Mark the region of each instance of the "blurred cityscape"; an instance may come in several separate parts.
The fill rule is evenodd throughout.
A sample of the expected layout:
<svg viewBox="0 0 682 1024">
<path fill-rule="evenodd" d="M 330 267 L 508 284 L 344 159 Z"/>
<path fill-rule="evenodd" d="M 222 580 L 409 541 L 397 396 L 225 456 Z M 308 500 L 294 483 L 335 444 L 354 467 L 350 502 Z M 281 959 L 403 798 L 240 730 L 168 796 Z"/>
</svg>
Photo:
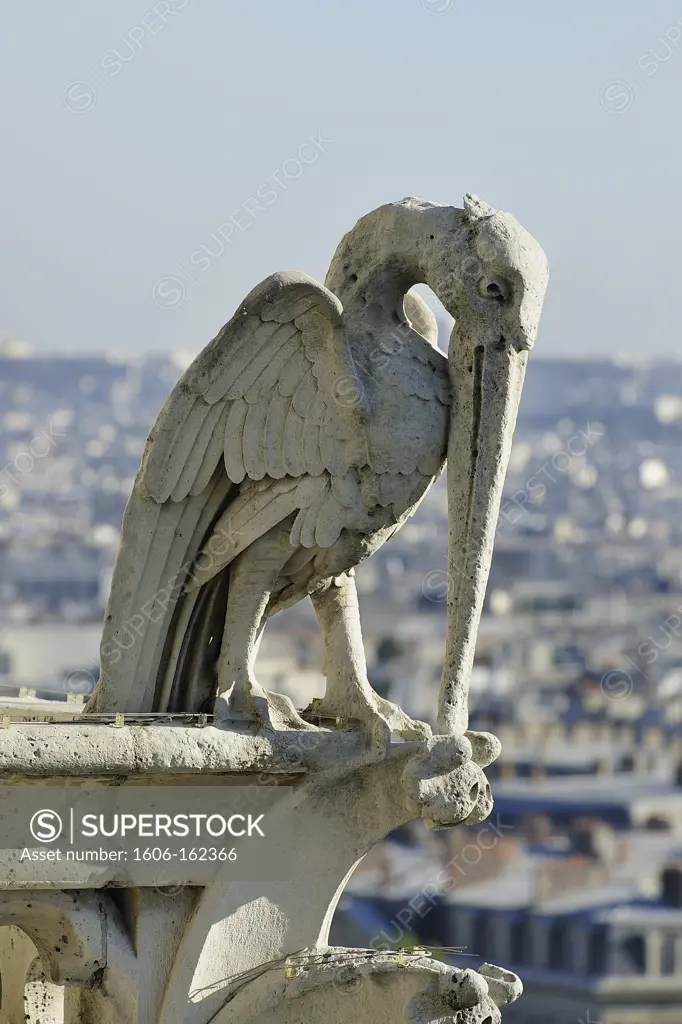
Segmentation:
<svg viewBox="0 0 682 1024">
<path fill-rule="evenodd" d="M 431 834 L 416 824 L 393 835 L 366 857 L 346 888 L 335 923 L 333 939 L 351 945 L 429 944 L 466 947 L 459 966 L 499 963 L 522 975 L 526 995 L 503 1016 L 511 1024 L 680 1024 L 682 1007 L 682 363 L 544 360 L 532 357 L 529 367 L 502 510 L 472 684 L 472 728 L 493 730 L 503 741 L 502 757 L 488 770 L 496 803 L 492 817 L 480 826 Z M 96 683 L 99 635 L 122 515 L 151 422 L 187 361 L 162 354 L 129 361 L 100 355 L 35 355 L 22 343 L 0 343 L 0 686 L 5 699 L 75 701 L 87 694 Z M 447 509 L 443 479 L 396 538 L 357 571 L 371 683 L 417 718 L 434 720 L 445 636 Z M 319 633 L 308 601 L 269 623 L 258 662 L 259 681 L 304 706 L 322 690 Z"/>
</svg>

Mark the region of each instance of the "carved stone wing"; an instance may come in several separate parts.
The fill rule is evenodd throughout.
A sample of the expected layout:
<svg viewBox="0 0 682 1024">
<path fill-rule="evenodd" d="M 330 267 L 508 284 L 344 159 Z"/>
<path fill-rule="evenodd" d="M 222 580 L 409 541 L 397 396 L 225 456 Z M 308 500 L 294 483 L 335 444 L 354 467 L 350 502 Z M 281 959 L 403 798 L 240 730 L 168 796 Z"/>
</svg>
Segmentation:
<svg viewBox="0 0 682 1024">
<path fill-rule="evenodd" d="M 332 293 L 302 273 L 287 272 L 272 275 L 252 291 L 230 321 L 194 361 L 171 394 L 153 427 L 143 459 L 141 480 L 144 492 L 158 502 L 179 501 L 202 492 L 208 485 L 222 456 L 228 478 L 238 484 L 246 477 L 256 480 L 321 474 L 325 470 L 342 477 L 356 461 L 364 436 L 358 421 L 362 414 L 359 401 L 343 401 L 354 381 L 353 361 L 341 328 L 342 306 Z"/>
<path fill-rule="evenodd" d="M 310 487 L 310 477 L 343 477 L 351 466 L 366 462 L 364 412 L 359 390 L 353 394 L 354 366 L 341 326 L 342 306 L 333 294 L 303 273 L 285 272 L 272 275 L 250 293 L 229 322 L 191 364 L 165 403 L 150 433 L 124 520 L 102 638 L 100 684 L 89 708 L 101 711 L 166 711 L 170 700 L 167 668 L 177 656 L 181 636 L 197 604 L 197 592 L 189 593 L 185 582 L 196 557 L 220 517 L 238 499 L 241 481 L 275 479 L 271 488 L 260 487 L 249 508 L 249 521 L 242 538 L 263 532 L 269 516 L 278 521 L 302 503 L 296 489 Z"/>
</svg>

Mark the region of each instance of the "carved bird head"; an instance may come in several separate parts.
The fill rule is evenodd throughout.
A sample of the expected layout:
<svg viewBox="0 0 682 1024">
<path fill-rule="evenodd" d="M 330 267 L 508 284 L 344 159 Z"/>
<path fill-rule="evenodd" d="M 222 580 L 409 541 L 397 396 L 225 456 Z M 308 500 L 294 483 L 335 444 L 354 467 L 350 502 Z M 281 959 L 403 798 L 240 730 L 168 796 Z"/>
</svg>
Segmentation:
<svg viewBox="0 0 682 1024">
<path fill-rule="evenodd" d="M 517 352 L 529 350 L 535 342 L 543 300 L 548 281 L 548 266 L 544 251 L 530 234 L 509 214 L 496 209 L 469 193 L 464 199 L 463 210 L 410 198 L 394 205 L 399 232 L 403 221 L 413 242 L 418 270 L 411 269 L 413 276 L 429 285 L 455 320 L 457 329 L 453 338 L 501 348 L 508 346 Z"/>
<path fill-rule="evenodd" d="M 476 332 L 478 343 L 491 341 L 498 347 L 509 345 L 517 352 L 531 349 L 535 342 L 549 274 L 546 256 L 537 242 L 510 214 L 498 211 L 474 196 L 466 195 L 464 199 L 464 222 L 468 229 L 469 250 L 463 259 L 453 304 L 460 322 L 460 334 L 467 328 Z"/>
</svg>

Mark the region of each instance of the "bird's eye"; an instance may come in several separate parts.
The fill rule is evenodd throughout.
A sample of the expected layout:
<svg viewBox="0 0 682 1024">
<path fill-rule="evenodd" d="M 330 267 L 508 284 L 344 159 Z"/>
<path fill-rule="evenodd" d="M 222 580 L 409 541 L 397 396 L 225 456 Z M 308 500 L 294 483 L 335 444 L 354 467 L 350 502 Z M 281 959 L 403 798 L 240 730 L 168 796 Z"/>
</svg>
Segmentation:
<svg viewBox="0 0 682 1024">
<path fill-rule="evenodd" d="M 506 280 L 499 278 L 493 278 L 481 277 L 478 282 L 478 289 L 481 296 L 497 303 L 503 305 L 509 302 L 511 295 L 511 288 Z"/>
</svg>

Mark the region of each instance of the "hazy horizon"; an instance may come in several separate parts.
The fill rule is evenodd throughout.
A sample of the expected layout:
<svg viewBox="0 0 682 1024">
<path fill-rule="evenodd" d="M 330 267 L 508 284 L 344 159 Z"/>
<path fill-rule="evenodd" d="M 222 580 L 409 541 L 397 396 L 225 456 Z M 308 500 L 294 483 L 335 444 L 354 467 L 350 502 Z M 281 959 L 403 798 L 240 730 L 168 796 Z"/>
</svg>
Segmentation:
<svg viewBox="0 0 682 1024">
<path fill-rule="evenodd" d="M 544 357 L 676 357 L 680 149 L 676 131 L 682 73 L 682 10 L 670 0 L 640 5 L 631 0 L 602 0 L 599 9 L 583 0 L 559 10 L 535 0 L 477 5 L 471 0 L 380 0 L 370 6 L 353 0 L 323 8 L 307 0 L 288 10 L 273 3 L 235 7 L 194 0 L 122 0 L 114 7 L 77 3 L 59 7 L 39 1 L 5 10 L 0 75 L 8 99 L 0 115 L 5 154 L 1 204 L 5 237 L 0 252 L 0 337 L 17 337 L 46 352 L 75 351 L 131 355 L 148 351 L 197 351 L 213 336 L 252 287 L 275 269 L 298 268 L 321 280 L 338 239 L 369 209 L 410 194 L 459 206 L 467 190 L 512 213 L 540 240 L 549 255 L 552 275 L 537 351 Z"/>
</svg>

